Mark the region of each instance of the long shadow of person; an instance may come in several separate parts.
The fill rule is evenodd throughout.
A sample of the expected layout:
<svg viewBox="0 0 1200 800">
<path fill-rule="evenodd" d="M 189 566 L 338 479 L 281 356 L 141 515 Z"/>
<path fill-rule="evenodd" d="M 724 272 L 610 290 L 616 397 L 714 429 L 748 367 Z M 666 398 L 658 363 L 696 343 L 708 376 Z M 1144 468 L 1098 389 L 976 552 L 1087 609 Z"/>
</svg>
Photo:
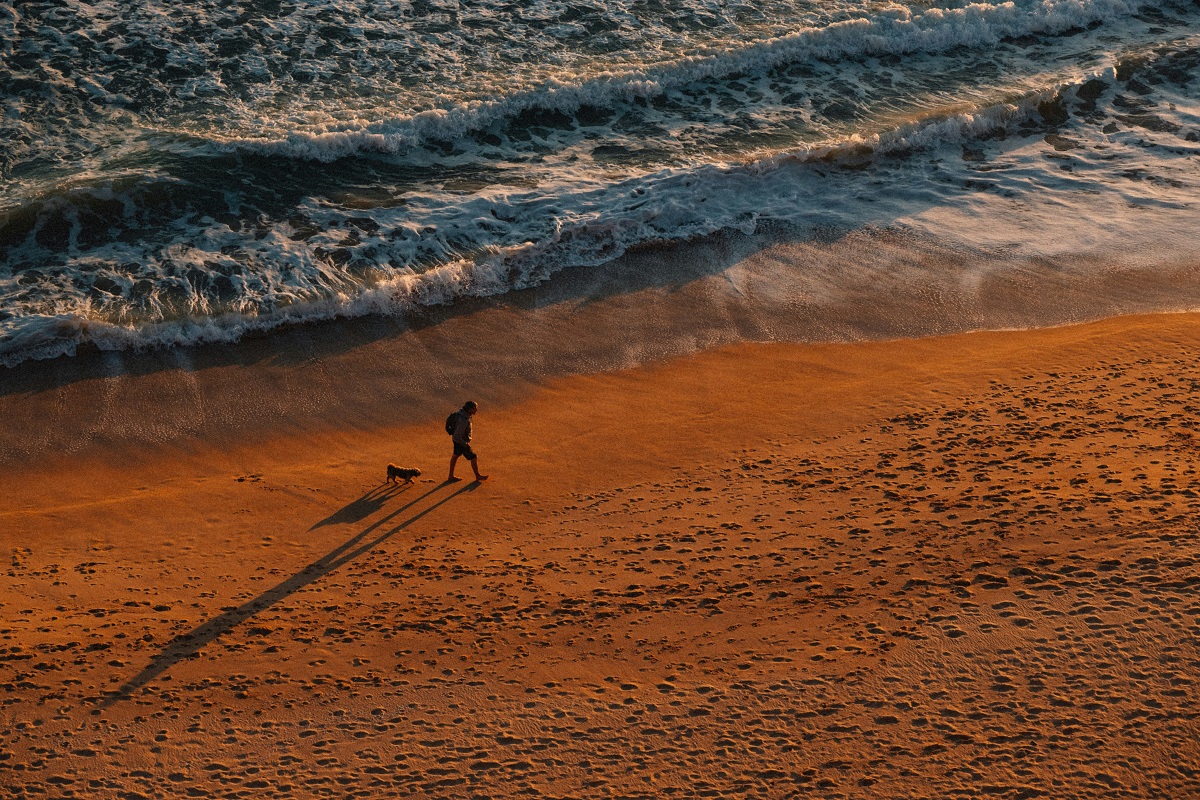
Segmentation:
<svg viewBox="0 0 1200 800">
<path fill-rule="evenodd" d="M 408 485 L 386 482 L 369 490 L 361 497 L 353 501 L 326 518 L 314 524 L 309 530 L 311 531 L 327 525 L 351 523 L 359 521 L 381 509 L 388 500 L 408 489 Z"/>
<path fill-rule="evenodd" d="M 267 608 L 374 548 L 457 496 L 477 488 L 479 484 L 468 484 L 421 511 L 372 538 L 368 538 L 396 517 L 446 486 L 441 484 L 374 523 L 329 553 L 305 567 L 299 572 L 251 600 L 210 620 L 188 632 L 175 637 L 159 654 L 153 657 L 149 665 L 119 688 L 99 700 L 98 704 L 102 709 L 129 697 L 133 692 L 149 683 L 176 664 L 197 655 L 199 650 Z"/>
</svg>

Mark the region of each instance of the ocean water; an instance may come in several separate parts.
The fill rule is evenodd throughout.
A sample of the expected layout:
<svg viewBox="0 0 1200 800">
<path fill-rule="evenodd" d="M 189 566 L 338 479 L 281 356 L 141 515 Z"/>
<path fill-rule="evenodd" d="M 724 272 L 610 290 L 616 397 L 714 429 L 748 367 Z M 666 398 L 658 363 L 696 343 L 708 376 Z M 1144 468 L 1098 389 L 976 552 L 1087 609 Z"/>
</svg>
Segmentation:
<svg viewBox="0 0 1200 800">
<path fill-rule="evenodd" d="M 730 0 L 511 0 L 195 0 L 0 2 L 0 365 L 75 354 L 81 347 L 111 350 L 235 341 L 249 332 L 327 318 L 413 314 L 422 308 L 533 287 L 564 271 L 594 268 L 641 246 L 670 247 L 721 233 L 827 242 L 917 237 L 947 250 L 1043 266 L 1116 263 L 1147 274 L 1200 260 L 1200 3 L 1181 0 L 1021 0 L 1007 3 Z M 800 258 L 788 268 L 805 288 L 816 280 Z"/>
</svg>

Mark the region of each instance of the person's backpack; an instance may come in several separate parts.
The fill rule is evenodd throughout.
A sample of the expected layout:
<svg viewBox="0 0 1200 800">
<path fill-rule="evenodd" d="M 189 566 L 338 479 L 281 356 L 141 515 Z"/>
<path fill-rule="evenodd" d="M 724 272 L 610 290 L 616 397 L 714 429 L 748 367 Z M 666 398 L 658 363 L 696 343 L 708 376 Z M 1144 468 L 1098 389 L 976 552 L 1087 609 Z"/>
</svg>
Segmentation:
<svg viewBox="0 0 1200 800">
<path fill-rule="evenodd" d="M 455 434 L 459 420 L 459 412 L 457 411 L 450 414 L 447 418 L 445 424 L 445 429 L 447 434 L 452 436 Z"/>
</svg>

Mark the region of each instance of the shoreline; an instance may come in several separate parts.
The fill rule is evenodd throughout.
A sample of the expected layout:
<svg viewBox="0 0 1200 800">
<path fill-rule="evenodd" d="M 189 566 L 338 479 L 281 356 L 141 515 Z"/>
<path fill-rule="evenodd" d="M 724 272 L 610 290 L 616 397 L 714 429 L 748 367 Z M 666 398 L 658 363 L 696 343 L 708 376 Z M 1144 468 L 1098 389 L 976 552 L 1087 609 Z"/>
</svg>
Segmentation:
<svg viewBox="0 0 1200 800">
<path fill-rule="evenodd" d="M 390 428 L 438 419 L 470 395 L 491 405 L 517 402 L 557 379 L 648 366 L 741 343 L 792 343 L 817 346 L 932 338 L 974 331 L 1037 330 L 1147 313 L 1184 313 L 1200 307 L 1200 272 L 1194 260 L 1157 260 L 1151 269 L 1126 255 L 1051 261 L 959 250 L 943 242 L 891 232 L 857 232 L 829 242 L 794 242 L 782 231 L 773 237 L 726 233 L 672 248 L 637 251 L 598 268 L 562 272 L 536 288 L 422 311 L 408 318 L 372 317 L 301 325 L 228 345 L 203 345 L 142 351 L 94 352 L 0 369 L 0 415 L 10 422 L 0 433 L 0 469 L 26 469 L 64 452 L 72 459 L 115 453 L 123 459 L 168 448 L 235 448 L 281 436 Z"/>
<path fill-rule="evenodd" d="M 1196 443 L 1190 371 L 1200 351 L 1200 314 L 1129 317 L 1057 329 L 848 344 L 738 344 L 622 371 L 566 376 L 480 392 L 475 442 L 488 483 L 440 484 L 450 451 L 438 417 L 380 425 L 280 426 L 247 441 L 126 438 L 127 450 L 92 448 L 0 470 L 9 488 L 0 526 L 10 558 L 0 639 L 1 784 L 50 795 L 343 796 L 684 796 L 702 790 L 724 795 L 954 796 L 986 788 L 997 796 L 1184 795 L 1200 758 L 1183 745 L 1200 734 L 1194 606 L 1200 565 L 1192 556 Z M 425 470 L 413 487 L 381 484 L 388 460 Z"/>
</svg>

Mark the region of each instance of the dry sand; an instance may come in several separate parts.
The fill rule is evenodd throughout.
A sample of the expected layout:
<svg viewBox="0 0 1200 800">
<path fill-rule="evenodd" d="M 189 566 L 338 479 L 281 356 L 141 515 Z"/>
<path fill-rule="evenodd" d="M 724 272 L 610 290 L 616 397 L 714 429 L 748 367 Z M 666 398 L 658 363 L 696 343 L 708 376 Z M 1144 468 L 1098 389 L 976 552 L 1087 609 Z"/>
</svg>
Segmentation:
<svg viewBox="0 0 1200 800">
<path fill-rule="evenodd" d="M 442 485 L 448 452 L 439 408 L 406 425 L 281 426 L 237 444 L 202 434 L 124 447 L 99 440 L 64 457 L 36 447 L 1 464 L 0 536 L 8 563 L 0 601 L 0 795 L 58 797 L 996 797 L 1200 798 L 1200 566 L 1196 559 L 1196 365 L 1200 352 L 1200 316 L 1135 317 L 1061 329 L 845 345 L 740 345 L 633 370 L 547 380 L 507 398 L 482 402 L 475 441 L 490 482 Z M 66 403 L 65 426 L 102 380 L 6 394 L 0 411 L 26 421 Z M 425 470 L 411 487 L 381 483 L 388 461 Z"/>
</svg>

